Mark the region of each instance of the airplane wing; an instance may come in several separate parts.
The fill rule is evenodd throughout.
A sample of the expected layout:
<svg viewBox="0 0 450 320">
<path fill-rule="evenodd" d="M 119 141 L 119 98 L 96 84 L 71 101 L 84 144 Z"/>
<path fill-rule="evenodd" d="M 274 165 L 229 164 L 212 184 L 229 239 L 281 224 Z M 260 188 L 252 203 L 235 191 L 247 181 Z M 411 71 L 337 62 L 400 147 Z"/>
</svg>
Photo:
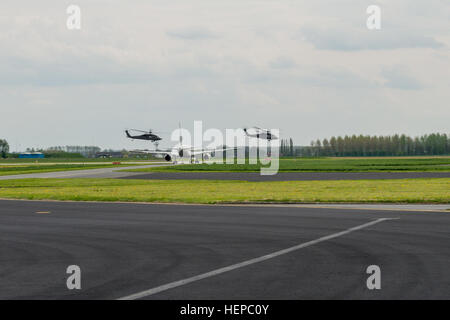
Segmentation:
<svg viewBox="0 0 450 320">
<path fill-rule="evenodd" d="M 146 149 L 142 150 L 131 150 L 130 152 L 136 153 L 151 154 L 167 154 L 171 152 L 172 151 L 155 150 L 149 150 Z"/>
<path fill-rule="evenodd" d="M 235 150 L 238 148 L 234 147 L 233 148 L 217 149 L 206 149 L 200 150 L 202 149 L 195 150 L 191 150 L 191 154 L 195 156 L 196 155 L 204 154 L 208 153 L 219 152 L 223 152 L 229 150 Z"/>
</svg>

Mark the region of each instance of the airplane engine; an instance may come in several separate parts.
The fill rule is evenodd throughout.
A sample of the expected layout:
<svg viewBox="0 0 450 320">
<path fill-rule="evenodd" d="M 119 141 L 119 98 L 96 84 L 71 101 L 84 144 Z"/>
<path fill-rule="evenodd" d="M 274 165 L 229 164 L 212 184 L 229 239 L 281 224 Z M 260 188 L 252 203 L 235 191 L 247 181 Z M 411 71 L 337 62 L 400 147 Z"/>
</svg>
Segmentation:
<svg viewBox="0 0 450 320">
<path fill-rule="evenodd" d="M 184 153 L 184 150 L 180 149 L 178 153 L 179 157 L 183 157 Z"/>
<path fill-rule="evenodd" d="M 209 160 L 211 158 L 211 154 L 207 153 L 206 152 L 203 156 L 204 161 L 205 160 Z"/>
<path fill-rule="evenodd" d="M 164 158 L 165 160 L 170 162 L 172 159 L 172 157 L 168 154 L 166 154 Z"/>
</svg>

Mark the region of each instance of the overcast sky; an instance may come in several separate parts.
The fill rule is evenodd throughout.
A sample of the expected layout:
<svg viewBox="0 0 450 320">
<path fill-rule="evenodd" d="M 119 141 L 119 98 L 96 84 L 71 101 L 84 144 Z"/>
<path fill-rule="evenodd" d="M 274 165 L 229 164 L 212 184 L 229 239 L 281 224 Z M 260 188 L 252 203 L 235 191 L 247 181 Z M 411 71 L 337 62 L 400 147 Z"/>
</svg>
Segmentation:
<svg viewBox="0 0 450 320">
<path fill-rule="evenodd" d="M 195 120 L 203 120 L 205 128 L 233 128 L 256 125 L 268 128 L 279 128 L 283 137 L 293 137 L 295 143 L 308 145 L 312 139 L 348 134 L 385 134 L 404 133 L 412 135 L 450 131 L 450 4 L 448 0 L 385 0 L 381 1 L 347 0 L 336 1 L 286 0 L 271 1 L 255 0 L 159 0 L 73 0 L 69 1 L 1 0 L 0 8 L 0 138 L 7 138 L 13 150 L 58 145 L 98 145 L 104 148 L 133 148 L 152 147 L 143 142 L 127 140 L 122 132 L 126 128 L 149 128 L 170 133 L 182 121 L 184 127 L 191 129 Z M 68 30 L 66 9 L 71 3 L 81 7 L 81 30 Z M 381 6 L 381 30 L 368 30 L 366 8 L 373 4 Z M 164 145 L 171 145 L 170 136 L 165 135 L 166 141 Z"/>
</svg>

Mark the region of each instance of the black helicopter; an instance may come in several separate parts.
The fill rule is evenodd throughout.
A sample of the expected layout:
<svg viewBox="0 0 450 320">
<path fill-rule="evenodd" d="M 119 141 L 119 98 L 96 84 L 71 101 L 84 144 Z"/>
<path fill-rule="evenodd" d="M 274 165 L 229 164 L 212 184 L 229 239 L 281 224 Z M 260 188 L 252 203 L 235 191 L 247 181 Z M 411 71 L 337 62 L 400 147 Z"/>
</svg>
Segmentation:
<svg viewBox="0 0 450 320">
<path fill-rule="evenodd" d="M 126 136 L 131 139 L 147 140 L 152 142 L 156 142 L 162 140 L 162 138 L 157 135 L 158 134 L 153 133 L 151 129 L 148 131 L 139 130 L 135 129 L 129 129 L 125 130 Z M 143 134 L 131 135 L 129 131 L 133 131 L 138 132 Z"/>
<path fill-rule="evenodd" d="M 268 129 L 264 129 L 254 126 L 254 127 L 247 129 L 249 128 L 243 128 L 244 133 L 248 136 L 251 137 L 259 139 L 264 139 L 269 141 L 278 139 L 278 137 L 269 130 Z"/>
</svg>

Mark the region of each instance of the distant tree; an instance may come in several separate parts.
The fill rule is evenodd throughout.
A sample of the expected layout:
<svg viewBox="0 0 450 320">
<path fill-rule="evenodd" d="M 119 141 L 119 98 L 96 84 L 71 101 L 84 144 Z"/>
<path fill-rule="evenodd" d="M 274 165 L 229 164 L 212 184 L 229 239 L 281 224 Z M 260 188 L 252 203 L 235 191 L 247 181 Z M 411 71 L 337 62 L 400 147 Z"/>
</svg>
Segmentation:
<svg viewBox="0 0 450 320">
<path fill-rule="evenodd" d="M 310 154 L 311 156 L 315 156 L 316 155 L 315 153 L 317 149 L 316 150 L 316 146 L 315 141 L 311 141 L 310 146 Z"/>
<path fill-rule="evenodd" d="M 9 145 L 7 141 L 3 139 L 0 139 L 0 155 L 2 158 L 6 158 L 8 153 L 9 153 Z"/>
<path fill-rule="evenodd" d="M 326 156 L 329 156 L 331 154 L 331 150 L 329 149 L 331 149 L 329 141 L 327 139 L 323 139 L 322 143 L 323 149 L 323 150 L 322 154 Z"/>
<path fill-rule="evenodd" d="M 320 156 L 321 154 L 321 143 L 320 139 L 317 139 L 315 143 L 315 149 L 316 147 L 315 154 L 316 156 Z"/>
<path fill-rule="evenodd" d="M 329 142 L 330 146 L 330 155 L 335 156 L 337 155 L 337 141 L 336 137 L 332 136 Z"/>
<path fill-rule="evenodd" d="M 356 135 L 340 137 L 340 136 L 327 139 L 312 141 L 309 147 L 301 153 L 317 156 L 395 156 L 418 155 L 445 155 L 450 154 L 450 138 L 448 134 L 433 133 L 431 134 L 413 138 L 403 134 L 401 135 L 396 134 L 392 136 L 372 136 Z"/>
<path fill-rule="evenodd" d="M 294 149 L 293 140 L 291 137 L 289 140 L 289 150 L 290 156 L 294 156 Z"/>
</svg>

